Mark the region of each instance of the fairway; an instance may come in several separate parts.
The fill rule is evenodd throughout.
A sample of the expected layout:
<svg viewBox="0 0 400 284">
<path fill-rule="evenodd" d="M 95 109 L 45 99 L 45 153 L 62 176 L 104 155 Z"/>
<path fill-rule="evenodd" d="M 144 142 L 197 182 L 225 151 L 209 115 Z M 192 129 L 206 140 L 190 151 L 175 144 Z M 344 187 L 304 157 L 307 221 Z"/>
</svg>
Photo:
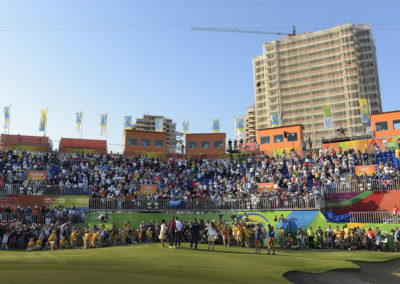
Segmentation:
<svg viewBox="0 0 400 284">
<path fill-rule="evenodd" d="M 8 283 L 115 283 L 243 283 L 290 283 L 281 275 L 289 271 L 320 272 L 340 268 L 358 268 L 348 260 L 369 261 L 379 262 L 393 259 L 400 257 L 398 253 L 381 253 L 366 251 L 341 251 L 311 250 L 299 251 L 294 249 L 288 250 L 278 250 L 276 255 L 265 255 L 265 249 L 262 255 L 253 255 L 253 249 L 216 247 L 216 252 L 208 252 L 205 245 L 200 245 L 200 251 L 190 250 L 185 243 L 181 249 L 160 248 L 158 244 L 144 244 L 84 250 L 80 249 L 34 252 L 10 251 L 0 251 L 0 257 L 1 283 Z"/>
</svg>

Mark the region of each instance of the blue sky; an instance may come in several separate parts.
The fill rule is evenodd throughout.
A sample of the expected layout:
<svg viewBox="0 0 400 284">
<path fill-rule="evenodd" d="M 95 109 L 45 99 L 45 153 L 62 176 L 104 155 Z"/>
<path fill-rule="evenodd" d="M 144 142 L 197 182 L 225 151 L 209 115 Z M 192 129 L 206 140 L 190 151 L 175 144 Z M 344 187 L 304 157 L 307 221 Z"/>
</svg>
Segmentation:
<svg viewBox="0 0 400 284">
<path fill-rule="evenodd" d="M 231 33 L 201 32 L 190 31 L 191 27 L 205 27 L 253 29 L 276 32 L 291 32 L 291 25 L 296 25 L 298 33 L 313 31 L 351 22 L 363 24 L 372 24 L 373 35 L 376 40 L 379 75 L 384 112 L 400 109 L 400 92 L 397 85 L 400 60 L 398 53 L 400 38 L 399 1 L 341 0 L 333 1 L 255 0 L 61 0 L 10 0 L 0 2 L 0 107 L 12 104 L 11 115 L 11 134 L 37 135 L 41 109 L 48 106 L 48 120 L 47 135 L 55 141 L 63 137 L 79 137 L 74 128 L 75 113 L 83 110 L 83 138 L 102 139 L 99 135 L 100 114 L 108 112 L 109 116 L 108 144 L 116 151 L 121 150 L 123 127 L 123 116 L 132 114 L 135 119 L 145 113 L 165 115 L 177 122 L 177 130 L 181 132 L 183 120 L 190 119 L 190 132 L 210 132 L 213 118 L 221 118 L 221 130 L 233 138 L 234 129 L 233 117 L 245 113 L 246 107 L 254 103 L 252 64 L 251 58 L 262 54 L 262 43 L 279 38 L 280 36 Z"/>
</svg>

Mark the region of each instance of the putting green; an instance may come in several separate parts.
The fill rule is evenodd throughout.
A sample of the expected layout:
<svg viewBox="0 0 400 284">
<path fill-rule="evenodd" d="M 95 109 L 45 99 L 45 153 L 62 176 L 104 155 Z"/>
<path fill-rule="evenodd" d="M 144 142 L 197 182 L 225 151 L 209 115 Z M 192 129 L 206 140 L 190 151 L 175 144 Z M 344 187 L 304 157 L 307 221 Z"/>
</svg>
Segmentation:
<svg viewBox="0 0 400 284">
<path fill-rule="evenodd" d="M 84 250 L 80 249 L 37 252 L 7 251 L 0 251 L 0 271 L 2 283 L 95 283 L 184 283 L 289 283 L 282 275 L 289 271 L 299 271 L 319 273 L 338 268 L 358 268 L 348 260 L 380 262 L 400 257 L 399 253 L 381 253 L 365 251 L 341 251 L 311 250 L 299 251 L 294 249 L 277 251 L 277 255 L 253 255 L 253 249 L 237 248 L 224 248 L 216 245 L 216 252 L 208 252 L 205 245 L 200 245 L 200 250 L 196 251 L 188 249 L 185 243 L 181 249 L 162 248 L 158 244 L 133 245 Z"/>
</svg>

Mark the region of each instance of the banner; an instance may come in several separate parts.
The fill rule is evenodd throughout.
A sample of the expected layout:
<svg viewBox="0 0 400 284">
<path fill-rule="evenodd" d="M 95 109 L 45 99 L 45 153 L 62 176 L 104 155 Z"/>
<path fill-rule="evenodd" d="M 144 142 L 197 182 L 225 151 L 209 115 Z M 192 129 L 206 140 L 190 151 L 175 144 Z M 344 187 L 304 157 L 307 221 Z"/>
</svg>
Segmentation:
<svg viewBox="0 0 400 284">
<path fill-rule="evenodd" d="M 44 132 L 46 131 L 47 125 L 47 108 L 42 110 L 41 111 L 41 115 L 39 127 L 39 131 Z"/>
<path fill-rule="evenodd" d="M 279 112 L 275 112 L 277 113 L 272 113 L 271 116 L 271 121 L 272 127 L 279 127 L 280 125 L 280 117 Z"/>
<path fill-rule="evenodd" d="M 10 111 L 11 105 L 4 107 L 4 129 L 9 129 L 10 125 Z"/>
<path fill-rule="evenodd" d="M 179 200 L 170 200 L 170 207 L 176 207 L 181 205 L 181 201 Z"/>
<path fill-rule="evenodd" d="M 155 121 L 155 128 L 156 132 L 163 132 L 163 118 L 156 118 Z"/>
<path fill-rule="evenodd" d="M 100 136 L 105 136 L 107 132 L 107 115 L 109 114 L 101 114 L 100 117 Z"/>
<path fill-rule="evenodd" d="M 369 176 L 375 174 L 375 165 L 366 165 L 364 166 L 355 166 L 355 172 L 356 176 L 363 176 L 365 174 Z"/>
<path fill-rule="evenodd" d="M 79 112 L 77 112 L 76 115 L 76 131 L 79 133 L 81 133 L 82 127 L 82 123 L 83 111 Z"/>
<path fill-rule="evenodd" d="M 370 114 L 370 112 L 368 102 L 366 98 L 362 98 L 364 99 L 359 99 L 359 102 L 361 114 L 361 119 L 362 123 L 369 124 L 371 123 Z"/>
<path fill-rule="evenodd" d="M 272 182 L 268 182 L 270 183 L 258 183 L 258 192 L 272 192 L 274 189 L 274 183 Z"/>
<path fill-rule="evenodd" d="M 215 119 L 213 120 L 212 131 L 215 133 L 219 133 L 220 131 L 220 119 Z"/>
<path fill-rule="evenodd" d="M 28 171 L 28 179 L 32 180 L 33 181 L 43 181 L 46 177 L 46 171 Z"/>
<path fill-rule="evenodd" d="M 127 130 L 132 130 L 132 116 L 125 116 L 124 119 L 124 129 Z"/>
<path fill-rule="evenodd" d="M 331 106 L 329 105 L 324 105 L 323 107 L 322 105 L 323 115 L 324 127 L 327 128 L 333 128 L 333 123 L 331 111 Z"/>
<path fill-rule="evenodd" d="M 235 117 L 235 139 L 240 140 L 245 138 L 244 128 L 245 116 L 238 116 L 240 117 Z"/>
<path fill-rule="evenodd" d="M 183 123 L 183 133 L 188 134 L 189 132 L 189 120 L 185 120 Z"/>
<path fill-rule="evenodd" d="M 155 184 L 140 184 L 140 193 L 143 194 L 155 194 L 157 190 L 157 185 Z"/>
</svg>

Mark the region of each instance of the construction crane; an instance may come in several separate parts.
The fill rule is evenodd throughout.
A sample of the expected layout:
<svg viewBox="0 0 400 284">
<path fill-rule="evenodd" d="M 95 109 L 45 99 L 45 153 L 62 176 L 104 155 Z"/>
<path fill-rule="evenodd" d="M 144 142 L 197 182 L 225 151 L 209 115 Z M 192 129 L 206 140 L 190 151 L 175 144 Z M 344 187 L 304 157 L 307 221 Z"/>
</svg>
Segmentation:
<svg viewBox="0 0 400 284">
<path fill-rule="evenodd" d="M 233 28 L 234 29 L 226 28 L 209 28 L 195 27 L 191 28 L 191 30 L 196 31 L 203 31 L 222 32 L 241 33 L 261 34 L 265 34 L 282 35 L 292 36 L 296 35 L 296 27 L 294 26 L 292 26 L 292 33 L 290 33 L 272 32 L 256 30 L 244 30 Z"/>
</svg>

